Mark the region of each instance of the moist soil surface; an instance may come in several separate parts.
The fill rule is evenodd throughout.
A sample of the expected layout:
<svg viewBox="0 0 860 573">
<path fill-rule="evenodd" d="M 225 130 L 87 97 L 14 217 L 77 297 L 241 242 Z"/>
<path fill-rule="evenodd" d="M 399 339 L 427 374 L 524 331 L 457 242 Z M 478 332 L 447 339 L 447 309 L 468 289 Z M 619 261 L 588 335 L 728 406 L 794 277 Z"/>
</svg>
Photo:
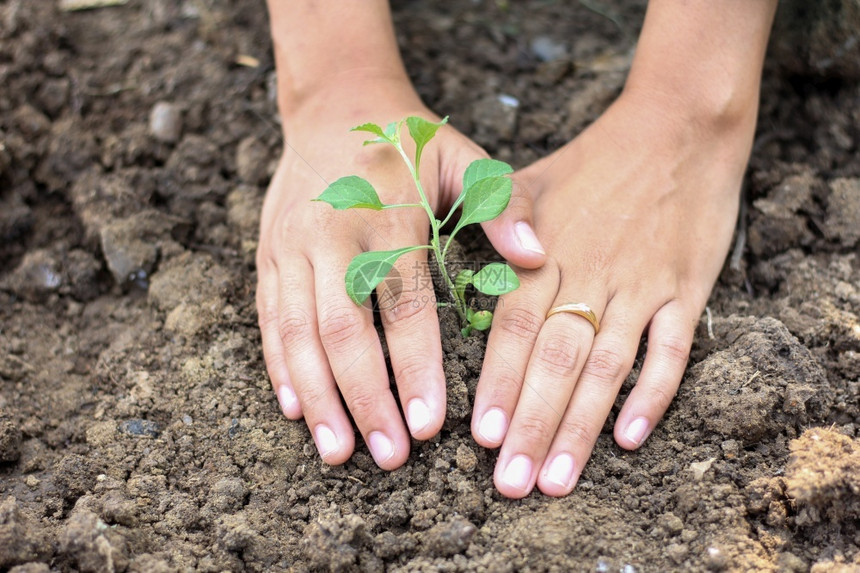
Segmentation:
<svg viewBox="0 0 860 573">
<path fill-rule="evenodd" d="M 637 362 L 574 493 L 560 500 L 533 493 L 521 502 L 504 499 L 492 487 L 495 452 L 476 446 L 469 433 L 470 408 L 484 352 L 484 334 L 460 339 L 455 322 L 443 315 L 443 341 L 449 390 L 448 422 L 436 439 L 415 444 L 407 464 L 392 473 L 379 470 L 363 446 L 340 468 L 321 463 L 305 425 L 282 417 L 267 379 L 256 321 L 254 256 L 260 205 L 281 146 L 265 6 L 260 0 L 155 0 L 74 12 L 61 11 L 57 1 L 3 0 L 0 4 L 0 430 L 0 569 L 22 571 L 624 571 L 857 571 L 860 567 L 860 412 L 860 261 L 860 87 L 844 79 L 798 75 L 770 60 L 765 74 L 759 127 L 746 185 L 739 240 L 702 318 L 684 383 L 662 423 L 639 452 L 624 452 L 613 443 L 610 426 L 639 369 Z M 484 2 L 401 2 L 395 6 L 398 34 L 408 67 L 425 101 L 498 157 L 521 167 L 570 139 L 607 107 L 622 86 L 645 7 L 639 3 Z M 475 261 L 493 256 L 482 236 L 465 238 L 463 251 Z"/>
</svg>

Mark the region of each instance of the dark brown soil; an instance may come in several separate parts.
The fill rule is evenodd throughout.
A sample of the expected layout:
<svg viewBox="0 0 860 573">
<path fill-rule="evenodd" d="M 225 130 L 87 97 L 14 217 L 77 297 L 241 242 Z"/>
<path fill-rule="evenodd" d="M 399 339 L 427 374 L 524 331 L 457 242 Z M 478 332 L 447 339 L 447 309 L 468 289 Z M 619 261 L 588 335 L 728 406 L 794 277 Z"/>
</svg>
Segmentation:
<svg viewBox="0 0 860 573">
<path fill-rule="evenodd" d="M 0 409 L 0 569 L 76 571 L 403 570 L 420 571 L 857 571 L 860 567 L 860 149 L 860 86 L 847 81 L 788 75 L 772 64 L 767 71 L 759 133 L 748 180 L 742 251 L 728 264 L 702 321 L 685 383 L 664 421 L 638 453 L 622 452 L 605 432 L 573 495 L 556 500 L 534 493 L 521 502 L 504 499 L 491 486 L 495 453 L 476 446 L 469 434 L 470 405 L 483 355 L 482 336 L 461 339 L 446 318 L 444 346 L 451 404 L 445 430 L 429 443 L 415 443 L 410 462 L 392 473 L 380 471 L 362 448 L 341 468 L 322 465 L 304 424 L 282 418 L 264 372 L 254 306 L 254 255 L 260 202 L 281 145 L 264 4 L 259 0 L 155 0 L 75 13 L 58 12 L 55 1 L 0 0 Z M 484 2 L 402 2 L 396 5 L 399 35 L 409 68 L 428 103 L 497 156 L 522 166 L 572 137 L 603 110 L 621 88 L 643 9 L 639 3 Z M 485 257 L 486 243 L 478 237 L 464 245 L 471 256 Z M 499 102 L 501 93 L 517 98 L 516 109 Z"/>
</svg>

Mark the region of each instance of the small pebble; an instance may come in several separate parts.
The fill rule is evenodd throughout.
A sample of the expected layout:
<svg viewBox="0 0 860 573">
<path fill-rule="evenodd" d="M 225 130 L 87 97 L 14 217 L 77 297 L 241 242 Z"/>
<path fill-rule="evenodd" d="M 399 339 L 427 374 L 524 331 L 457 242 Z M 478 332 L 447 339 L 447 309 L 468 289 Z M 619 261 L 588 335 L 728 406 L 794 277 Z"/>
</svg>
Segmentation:
<svg viewBox="0 0 860 573">
<path fill-rule="evenodd" d="M 158 424 L 152 421 L 140 419 L 131 419 L 123 422 L 120 426 L 120 430 L 128 435 L 153 438 L 158 437 L 160 430 Z"/>
<path fill-rule="evenodd" d="M 538 36 L 531 41 L 530 47 L 533 54 L 540 60 L 545 62 L 559 59 L 567 54 L 567 48 L 564 43 L 558 42 L 547 36 Z"/>
<path fill-rule="evenodd" d="M 193 423 L 193 418 L 187 414 L 182 416 L 182 422 L 186 425 L 192 425 Z"/>
<path fill-rule="evenodd" d="M 712 465 L 716 458 L 711 458 L 701 462 L 697 462 L 691 463 L 689 467 L 693 474 L 693 478 L 697 481 L 701 481 L 705 473 L 710 469 Z"/>
<path fill-rule="evenodd" d="M 725 569 L 727 562 L 726 554 L 720 549 L 716 547 L 709 547 L 706 552 L 705 559 L 704 558 L 705 565 L 709 570 L 718 571 Z"/>
<path fill-rule="evenodd" d="M 520 104 L 519 100 L 515 97 L 510 95 L 504 94 L 500 94 L 497 99 L 501 103 L 507 107 L 518 108 Z"/>
<path fill-rule="evenodd" d="M 150 112 L 149 121 L 149 130 L 152 136 L 158 140 L 167 143 L 173 143 L 179 140 L 182 130 L 182 116 L 181 111 L 177 105 L 163 101 L 155 104 Z"/>
</svg>

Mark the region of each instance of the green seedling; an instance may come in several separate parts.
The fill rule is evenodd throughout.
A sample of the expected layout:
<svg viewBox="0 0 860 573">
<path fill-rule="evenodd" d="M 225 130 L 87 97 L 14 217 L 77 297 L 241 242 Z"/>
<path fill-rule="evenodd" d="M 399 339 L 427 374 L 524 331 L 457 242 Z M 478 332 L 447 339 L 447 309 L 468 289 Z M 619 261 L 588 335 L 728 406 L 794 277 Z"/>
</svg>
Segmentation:
<svg viewBox="0 0 860 573">
<path fill-rule="evenodd" d="M 401 204 L 384 204 L 370 182 L 358 176 L 345 176 L 332 183 L 316 200 L 325 202 L 339 210 L 361 208 L 379 211 L 396 208 L 422 208 L 428 216 L 432 233 L 429 245 L 415 245 L 387 251 L 368 251 L 355 256 L 348 266 L 345 277 L 346 290 L 350 298 L 358 305 L 363 304 L 374 290 L 386 277 L 399 257 L 406 253 L 421 250 L 432 250 L 441 276 L 448 288 L 452 303 L 436 303 L 442 306 L 453 304 L 460 318 L 462 336 L 468 336 L 472 330 L 487 330 L 492 322 L 492 312 L 485 310 L 474 310 L 467 301 L 466 290 L 470 284 L 479 292 L 489 295 L 501 295 L 515 290 L 520 284 L 513 270 L 505 263 L 492 263 L 476 271 L 463 269 L 453 280 L 446 269 L 446 256 L 455 236 L 466 226 L 492 220 L 501 214 L 511 200 L 512 182 L 508 176 L 513 170 L 506 162 L 490 159 L 480 159 L 472 162 L 465 171 L 463 178 L 463 190 L 444 219 L 437 219 L 427 198 L 419 177 L 420 162 L 424 148 L 447 121 L 447 117 L 437 123 L 413 116 L 390 124 L 385 128 L 369 122 L 356 127 L 352 131 L 366 132 L 376 136 L 363 144 L 390 144 L 399 152 L 413 179 L 420 202 Z M 414 164 L 402 146 L 401 134 L 404 123 L 415 145 Z M 443 248 L 440 242 L 440 231 L 452 218 L 459 209 L 460 216 Z"/>
</svg>

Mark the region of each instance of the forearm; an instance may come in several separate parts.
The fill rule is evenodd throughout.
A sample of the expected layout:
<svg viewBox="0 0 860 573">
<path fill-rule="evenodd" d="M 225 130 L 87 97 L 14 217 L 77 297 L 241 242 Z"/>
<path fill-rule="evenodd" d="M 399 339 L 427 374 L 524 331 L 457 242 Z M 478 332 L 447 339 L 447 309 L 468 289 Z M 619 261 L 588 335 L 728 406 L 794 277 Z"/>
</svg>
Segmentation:
<svg viewBox="0 0 860 573">
<path fill-rule="evenodd" d="M 652 99 L 684 121 L 706 123 L 708 127 L 729 128 L 755 125 L 762 67 L 777 0 L 651 0 L 648 9 L 625 91 Z"/>
<path fill-rule="evenodd" d="M 340 0 L 268 0 L 271 28 L 278 79 L 279 103 L 282 114 L 289 115 L 334 80 L 349 84 L 351 74 L 361 80 L 370 77 L 408 82 L 397 45 L 387 0 L 363 0 L 359 2 L 344 2 Z"/>
</svg>

